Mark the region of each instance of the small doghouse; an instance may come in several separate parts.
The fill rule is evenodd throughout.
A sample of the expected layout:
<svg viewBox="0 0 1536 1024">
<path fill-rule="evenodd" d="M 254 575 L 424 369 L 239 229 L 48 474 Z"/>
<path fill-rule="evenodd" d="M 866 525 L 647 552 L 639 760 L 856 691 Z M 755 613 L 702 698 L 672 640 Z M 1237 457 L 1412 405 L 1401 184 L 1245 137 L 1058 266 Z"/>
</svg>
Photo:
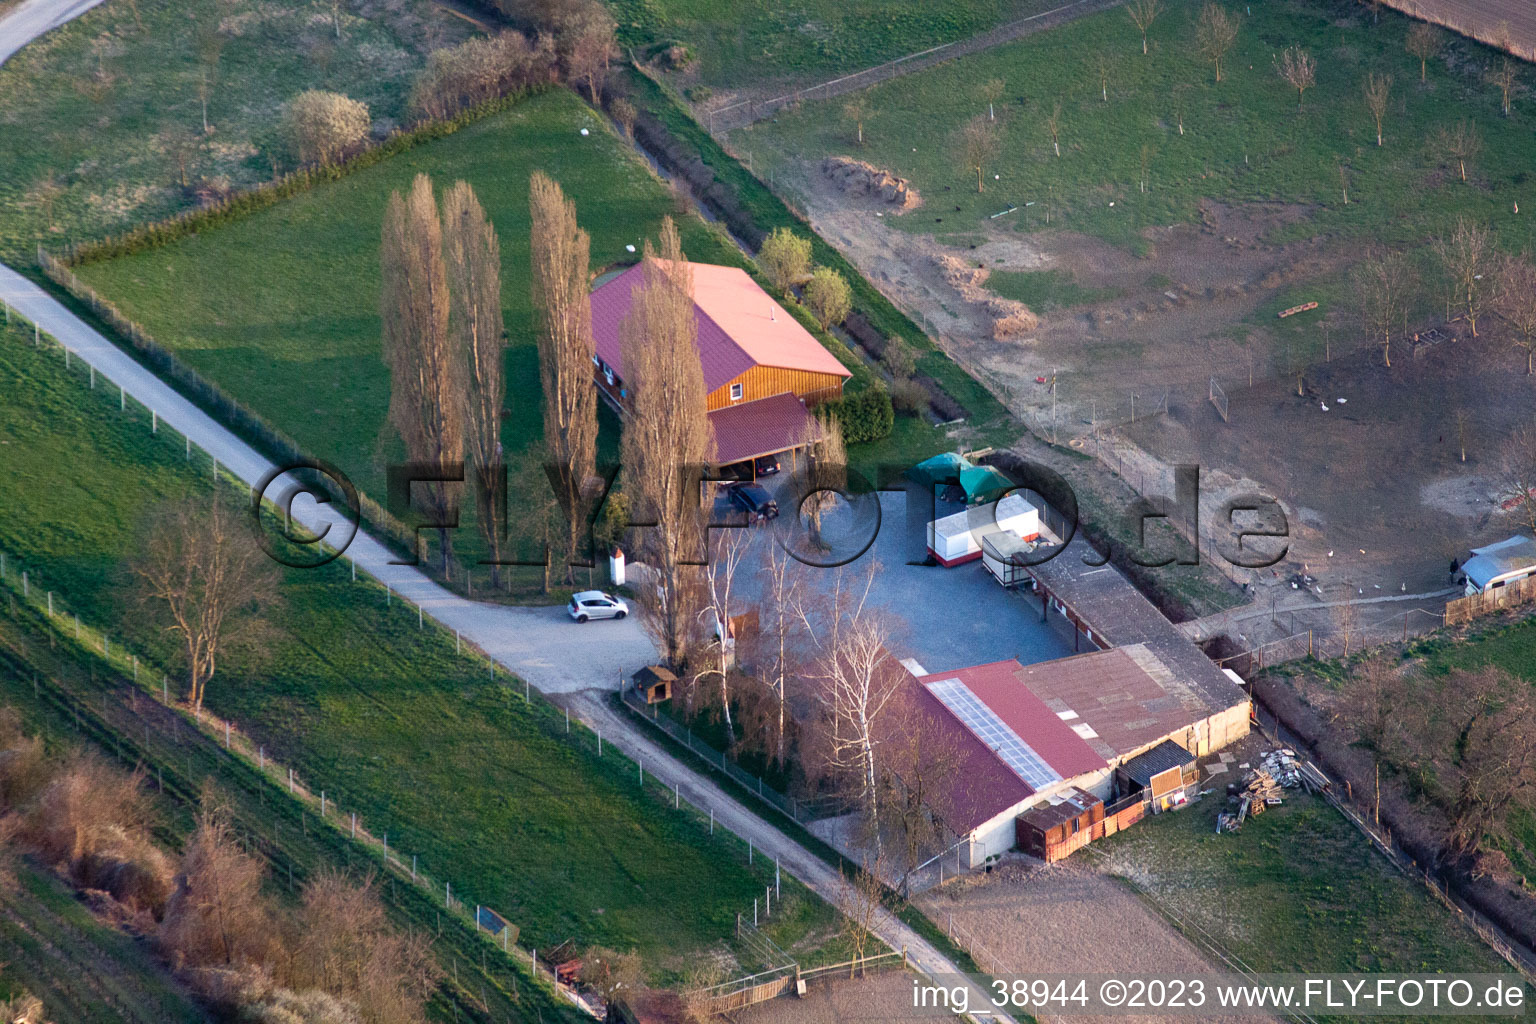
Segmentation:
<svg viewBox="0 0 1536 1024">
<path fill-rule="evenodd" d="M 647 704 L 655 704 L 672 698 L 676 677 L 670 670 L 660 666 L 648 666 L 633 674 L 632 681 L 637 691 L 643 695 Z"/>
</svg>

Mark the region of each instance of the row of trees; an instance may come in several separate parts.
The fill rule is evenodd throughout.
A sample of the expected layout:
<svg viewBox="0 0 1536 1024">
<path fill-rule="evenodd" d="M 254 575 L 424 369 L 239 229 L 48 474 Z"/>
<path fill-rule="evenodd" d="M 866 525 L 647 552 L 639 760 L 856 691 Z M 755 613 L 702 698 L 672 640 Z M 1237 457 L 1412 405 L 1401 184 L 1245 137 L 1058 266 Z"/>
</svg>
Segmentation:
<svg viewBox="0 0 1536 1024">
<path fill-rule="evenodd" d="M 1493 666 L 1439 675 L 1374 659 L 1353 671 L 1344 716 L 1359 741 L 1370 749 L 1388 774 L 1398 776 L 1410 794 L 1438 807 L 1444 819 L 1445 855 L 1452 860 L 1471 859 L 1507 835 L 1512 816 L 1536 809 L 1536 702 L 1529 683 Z"/>
<path fill-rule="evenodd" d="M 1499 252 L 1492 231 L 1469 218 L 1459 216 L 1450 229 L 1431 240 L 1428 248 L 1443 285 L 1447 319 L 1463 320 L 1477 338 L 1479 321 L 1492 312 L 1510 329 L 1509 342 L 1526 354 L 1527 374 L 1536 373 L 1536 271 L 1536 264 L 1528 253 L 1516 255 Z M 1404 253 L 1378 248 L 1370 250 L 1351 275 L 1356 318 L 1368 335 L 1380 341 L 1385 365 L 1390 366 L 1392 339 L 1402 340 L 1410 312 L 1419 294 L 1420 279 L 1414 260 Z"/>
<path fill-rule="evenodd" d="M 93 889 L 112 902 L 112 918 L 129 922 L 136 932 L 150 936 L 162 957 L 200 997 L 221 1012 L 260 1024 L 302 1021 L 311 1024 L 416 1024 L 424 1019 L 424 1004 L 441 977 L 424 936 L 399 932 L 389 924 L 371 883 L 357 883 L 338 873 L 319 873 L 305 885 L 297 908 L 280 907 L 265 891 L 265 865 L 247 852 L 211 792 L 205 791 L 196 827 L 178 858 L 164 851 L 155 840 L 156 813 L 140 774 L 127 775 L 89 754 L 50 754 L 40 737 L 25 733 L 14 710 L 0 707 L 0 856 L 25 851 L 81 890 Z"/>
</svg>

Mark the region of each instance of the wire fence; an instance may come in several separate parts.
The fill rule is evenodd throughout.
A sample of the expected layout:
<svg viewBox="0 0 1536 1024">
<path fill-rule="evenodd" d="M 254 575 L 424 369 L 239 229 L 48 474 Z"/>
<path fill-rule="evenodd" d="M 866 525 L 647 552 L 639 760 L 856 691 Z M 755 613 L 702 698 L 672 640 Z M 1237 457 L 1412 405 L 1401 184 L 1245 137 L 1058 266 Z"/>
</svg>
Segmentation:
<svg viewBox="0 0 1536 1024">
<path fill-rule="evenodd" d="M 696 737 L 691 729 L 660 711 L 657 705 L 647 703 L 641 695 L 621 678 L 618 683 L 622 703 L 637 716 L 689 750 L 712 769 L 720 771 L 765 804 L 802 825 L 844 812 L 846 804 L 835 799 L 823 797 L 803 798 L 784 794 L 767 785 L 762 777 L 745 771 L 727 755 Z"/>
<path fill-rule="evenodd" d="M 1247 678 L 1266 667 L 1304 658 L 1329 659 L 1346 659 L 1374 647 L 1396 642 L 1405 643 L 1411 638 L 1434 632 L 1446 625 L 1444 613 L 1417 607 L 1379 617 L 1371 622 L 1349 621 L 1348 612 L 1339 616 L 1340 609 L 1371 607 L 1357 603 L 1337 605 L 1332 609 L 1337 621 L 1327 630 L 1315 628 L 1300 630 L 1242 651 L 1214 659 L 1219 666 L 1230 669 Z M 1278 611 L 1274 613 L 1276 623 L 1295 613 Z M 1297 609 L 1304 614 L 1313 609 Z"/>
<path fill-rule="evenodd" d="M 908 54 L 875 66 L 766 99 L 746 99 L 704 111 L 704 119 L 711 134 L 724 134 L 770 116 L 780 110 L 810 100 L 824 100 L 863 89 L 878 83 L 1013 40 L 1093 10 L 1115 6 L 1118 0 L 1074 0 L 1069 3 L 997 27 L 977 35 Z"/>
<path fill-rule="evenodd" d="M 502 916 L 475 901 L 444 876 L 427 872 L 420 855 L 389 846 L 388 830 L 370 827 L 357 813 L 343 808 L 336 791 L 271 757 L 264 746 L 233 721 L 179 699 L 168 670 L 74 609 L 63 590 L 52 587 L 24 558 L 0 550 L 0 586 L 13 617 L 25 608 L 38 616 L 51 641 L 72 644 L 172 714 L 172 720 L 221 744 L 225 751 L 259 773 L 315 815 L 318 820 L 376 856 L 389 875 L 433 893 L 447 913 L 454 914 L 509 956 L 525 960 L 535 977 L 549 982 L 555 991 L 595 1016 L 597 1012 L 554 974 L 554 965 L 541 965 L 536 949 L 517 947 L 513 927 L 495 927 Z M 646 774 L 643 761 L 630 761 L 639 790 L 685 816 L 711 836 L 716 836 L 716 809 L 682 801 L 680 787 Z M 602 730 L 538 693 L 523 679 L 523 701 L 531 705 L 536 694 L 546 714 L 562 716 L 569 741 L 600 761 L 606 756 Z M 173 430 L 162 425 L 154 411 L 119 389 L 119 411 L 144 422 L 152 434 L 174 444 Z M 249 487 L 183 434 L 183 448 L 188 462 L 206 460 L 212 480 L 248 492 Z M 33 323 L 33 346 L 57 346 L 67 369 L 74 369 L 95 390 L 97 371 Z M 458 653 L 484 661 L 490 682 L 516 680 L 497 662 L 453 633 Z M 717 841 L 738 850 L 750 868 L 762 856 L 751 841 L 722 829 Z M 381 609 L 409 600 L 365 575 L 359 580 L 354 563 L 352 580 L 379 593 Z M 765 920 L 781 897 L 781 867 L 775 857 L 772 884 L 766 888 L 761 911 Z M 418 607 L 418 628 L 451 632 Z M 6 324 L 25 318 L 1 303 Z M 622 753 L 609 751 L 606 757 L 629 761 Z"/>
</svg>

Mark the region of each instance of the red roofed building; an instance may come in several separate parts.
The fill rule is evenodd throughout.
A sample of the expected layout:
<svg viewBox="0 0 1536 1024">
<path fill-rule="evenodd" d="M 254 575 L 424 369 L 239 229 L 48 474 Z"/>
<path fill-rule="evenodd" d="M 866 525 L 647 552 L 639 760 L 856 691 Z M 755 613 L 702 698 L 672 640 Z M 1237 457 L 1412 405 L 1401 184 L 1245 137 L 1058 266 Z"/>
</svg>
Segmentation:
<svg viewBox="0 0 1536 1024">
<path fill-rule="evenodd" d="M 1016 819 L 1024 810 L 1078 789 L 1103 788 L 1111 782 L 1111 767 L 1065 722 L 1053 712 L 1022 682 L 1023 667 L 1016 659 L 926 675 L 915 679 L 928 727 L 928 736 L 955 751 L 959 767 L 946 779 L 942 813 L 946 826 L 969 841 L 966 861 L 973 867 L 1012 848 L 1016 842 Z"/>
<path fill-rule="evenodd" d="M 840 397 L 850 371 L 741 268 L 691 263 L 698 347 L 706 391 L 706 408 L 715 433 L 717 462 L 727 464 L 792 450 L 815 431 L 815 422 L 808 410 L 823 401 Z M 622 325 L 631 308 L 634 290 L 642 286 L 643 270 L 639 263 L 594 289 L 591 299 L 597 382 L 603 393 L 622 411 L 628 396 L 624 370 Z"/>
</svg>

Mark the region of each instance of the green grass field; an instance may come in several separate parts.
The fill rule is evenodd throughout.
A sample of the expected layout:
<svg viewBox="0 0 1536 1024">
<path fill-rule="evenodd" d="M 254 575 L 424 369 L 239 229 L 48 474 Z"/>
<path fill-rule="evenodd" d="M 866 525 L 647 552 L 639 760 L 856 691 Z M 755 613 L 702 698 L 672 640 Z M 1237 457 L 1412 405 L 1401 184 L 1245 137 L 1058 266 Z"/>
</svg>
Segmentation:
<svg viewBox="0 0 1536 1024">
<path fill-rule="evenodd" d="M 268 4 L 250 0 L 124 0 L 103 4 L 27 46 L 0 69 L 0 253 L 9 261 L 30 262 L 36 242 L 79 241 L 190 207 L 196 202 L 183 188 L 171 136 L 181 132 L 189 149 L 188 179 L 219 178 L 243 187 L 271 178 L 282 104 L 306 87 L 341 91 L 367 103 L 374 118 L 385 123 L 401 120 L 406 93 L 431 41 L 452 42 L 469 27 L 422 0 L 373 7 L 367 17 L 344 10 L 340 39 L 330 23 L 331 4 L 322 0 Z M 201 91 L 205 67 L 214 67 L 208 102 L 209 133 L 203 134 Z"/>
<path fill-rule="evenodd" d="M 1078 284 L 1068 271 L 1025 271 L 1019 272 L 995 271 L 987 278 L 987 287 L 1001 296 L 1023 302 L 1038 313 L 1111 299 L 1118 293 L 1112 289 L 1091 289 Z"/>
<path fill-rule="evenodd" d="M 909 53 L 970 36 L 1004 22 L 1060 6 L 1050 0 L 855 0 L 798 0 L 794 3 L 766 5 L 740 0 L 607 0 L 619 26 L 622 39 L 636 47 L 679 42 L 690 47 L 698 60 L 689 73 L 713 88 L 731 88 L 780 79 L 819 80 L 850 73 Z"/>
<path fill-rule="evenodd" d="M 1197 220 L 1201 201 L 1299 203 L 1309 215 L 1274 232 L 1275 239 L 1328 233 L 1397 243 L 1418 240 L 1461 212 L 1495 224 L 1511 248 L 1530 245 L 1533 230 L 1512 209 L 1517 200 L 1535 203 L 1536 109 L 1524 100 L 1536 74 L 1523 65 L 1513 116 L 1501 117 L 1498 90 L 1482 80 L 1492 52 L 1446 35 L 1445 59 L 1431 61 L 1427 85 L 1420 86 L 1417 61 L 1403 50 L 1409 19 L 1384 10 L 1377 25 L 1355 4 L 1332 0 L 1231 6 L 1242 27 L 1219 84 L 1194 47 L 1195 0 L 1175 0 L 1151 28 L 1151 55 L 1143 57 L 1139 32 L 1118 9 L 870 88 L 862 149 L 854 144 L 853 124 L 842 112 L 847 97 L 806 103 L 734 136 L 785 180 L 789 164 L 812 163 L 828 154 L 851 153 L 910 179 L 939 211 L 921 210 L 886 222 L 910 231 L 962 231 L 1012 203 L 1022 208 L 1013 219 L 1020 230 L 1037 230 L 1049 203 L 1052 227 L 1081 231 L 1142 251 L 1144 228 Z M 977 195 L 975 171 L 963 165 L 954 134 L 966 120 L 987 110 L 979 87 L 992 78 L 1006 83 L 998 109 L 999 153 L 985 168 L 985 192 Z M 1442 151 L 1429 144 L 1439 129 L 1464 118 L 1475 124 L 1484 143 L 1464 185 Z M 1274 68 L 1280 52 L 1293 45 L 1308 49 L 1317 62 L 1317 85 L 1306 93 L 1305 111 Z M 1361 91 L 1368 71 L 1394 76 L 1381 148 Z M 1059 102 L 1061 157 L 1055 156 L 1046 122 Z M 1092 57 L 1109 61 L 1107 103 Z M 1143 146 L 1149 147 L 1146 193 L 1140 191 Z M 1350 202 L 1344 206 L 1339 167 L 1347 168 Z"/>
<path fill-rule="evenodd" d="M 380 356 L 378 245 L 383 212 L 390 191 L 406 189 L 417 172 L 429 173 L 440 190 L 461 179 L 473 185 L 501 237 L 504 299 L 509 339 L 504 445 L 509 453 L 521 450 L 542 434 L 533 314 L 529 292 L 528 177 L 536 169 L 553 175 L 577 204 L 583 226 L 591 232 L 593 269 L 636 258 L 624 248 L 654 236 L 671 203 L 667 190 L 592 110 L 567 91 L 554 90 L 437 140 L 224 226 L 119 259 L 78 267 L 80 276 L 145 326 L 160 343 L 313 453 L 342 467 L 364 491 L 383 497 L 384 461 L 399 457 L 399 443 L 385 427 L 390 379 Z M 742 263 L 740 255 L 696 218 L 683 218 L 685 249 L 695 260 Z"/>
<path fill-rule="evenodd" d="M 1514 972 L 1416 882 L 1397 873 L 1338 812 L 1316 797 L 1288 790 L 1284 804 L 1248 821 L 1238 834 L 1215 835 L 1215 815 L 1226 806 L 1218 792 L 1185 809 L 1150 819 L 1095 846 L 1109 856 L 1113 871 L 1136 880 L 1179 917 L 1196 925 L 1257 972 Z"/>
<path fill-rule="evenodd" d="M 96 919 L 63 883 L 20 857 L 7 857 L 0 869 L 0 999 L 24 990 L 43 1001 L 48 1021 L 116 1021 L 122 1024 L 207 1024 L 212 1020 L 170 976 L 146 941 L 138 940 Z"/>
<path fill-rule="evenodd" d="M 266 660 L 227 659 L 208 694 L 214 712 L 234 720 L 329 798 L 391 836 L 391 849 L 419 854 L 424 869 L 450 880 L 462 897 L 493 906 L 521 926 L 527 944 L 546 947 L 565 939 L 640 950 L 659 971 L 730 937 L 735 917 L 774 875 L 771 863 L 747 867 L 744 847 L 722 832 L 713 838 L 688 811 L 677 812 L 637 785 L 635 766 L 610 750 L 597 760 L 587 742 L 566 737 L 562 717 L 544 702 L 524 703 L 521 686 L 506 676 L 491 684 L 484 662 L 455 654 L 453 637 L 417 626 L 416 613 L 368 582 L 352 583 L 340 562 L 319 570 L 289 571 Z M 45 587 L 88 624 L 114 624 L 116 644 L 130 644 L 151 664 L 168 656 L 167 642 L 130 611 L 121 582 L 123 553 L 135 550 L 137 524 L 148 507 L 165 500 L 208 501 L 209 463 L 201 454 L 186 462 L 181 439 L 164 430 L 151 437 L 143 410 L 118 413 L 116 392 L 88 391 L 80 366 L 66 372 L 59 350 L 34 350 L 21 330 L 0 335 L 0 386 L 8 396 L 0 420 L 7 472 L 0 482 L 0 543 L 12 575 L 28 569 L 34 594 Z M 788 883 L 779 937 L 787 946 L 834 928 L 831 908 Z"/>
</svg>

